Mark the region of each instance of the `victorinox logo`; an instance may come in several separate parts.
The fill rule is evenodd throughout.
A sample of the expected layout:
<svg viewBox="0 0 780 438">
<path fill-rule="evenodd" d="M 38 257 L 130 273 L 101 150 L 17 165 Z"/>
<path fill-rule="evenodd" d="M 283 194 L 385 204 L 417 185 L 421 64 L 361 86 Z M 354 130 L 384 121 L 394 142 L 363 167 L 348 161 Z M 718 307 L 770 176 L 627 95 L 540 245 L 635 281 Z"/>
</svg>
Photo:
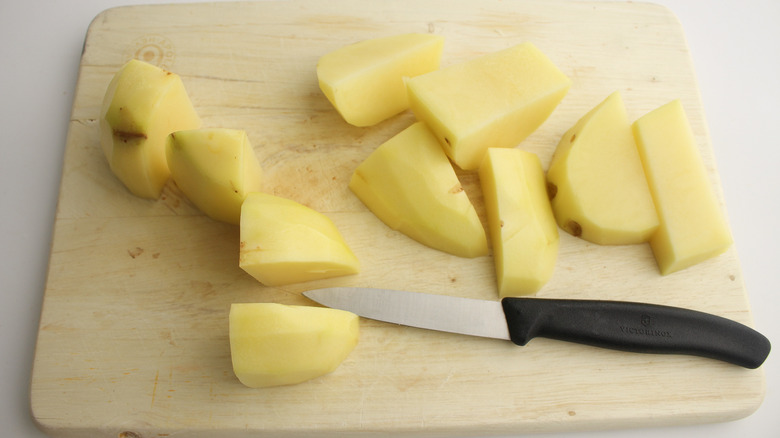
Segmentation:
<svg viewBox="0 0 780 438">
<path fill-rule="evenodd" d="M 656 321 L 655 317 L 646 314 L 642 314 L 639 322 L 642 327 L 620 326 L 620 330 L 624 333 L 635 335 L 662 337 L 667 337 L 671 338 L 672 336 L 671 332 L 666 330 L 662 330 L 654 328 Z"/>
</svg>

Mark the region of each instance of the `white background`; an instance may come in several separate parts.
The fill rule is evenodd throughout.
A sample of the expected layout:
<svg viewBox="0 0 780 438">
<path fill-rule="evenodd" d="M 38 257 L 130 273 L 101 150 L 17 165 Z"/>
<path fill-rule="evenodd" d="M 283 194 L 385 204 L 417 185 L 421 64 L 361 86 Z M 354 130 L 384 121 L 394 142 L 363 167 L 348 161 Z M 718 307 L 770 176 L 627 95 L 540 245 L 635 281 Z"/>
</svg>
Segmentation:
<svg viewBox="0 0 780 438">
<path fill-rule="evenodd" d="M 152 0 L 76 0 L 72 1 L 0 0 L 0 203 L 1 269 L 0 304 L 0 434 L 4 437 L 44 437 L 34 425 L 29 412 L 29 382 L 46 273 L 67 129 L 85 33 L 93 17 L 106 8 L 126 4 L 160 2 Z M 780 72 L 780 0 L 665 0 L 655 2 L 668 6 L 680 19 L 690 46 L 734 236 L 754 314 L 756 328 L 777 345 L 780 340 L 780 280 L 780 147 Z M 734 422 L 676 428 L 664 428 L 565 435 L 576 437 L 657 437 L 716 438 L 780 436 L 780 359 L 775 351 L 766 362 L 767 395 L 763 404 L 752 416 Z"/>
</svg>

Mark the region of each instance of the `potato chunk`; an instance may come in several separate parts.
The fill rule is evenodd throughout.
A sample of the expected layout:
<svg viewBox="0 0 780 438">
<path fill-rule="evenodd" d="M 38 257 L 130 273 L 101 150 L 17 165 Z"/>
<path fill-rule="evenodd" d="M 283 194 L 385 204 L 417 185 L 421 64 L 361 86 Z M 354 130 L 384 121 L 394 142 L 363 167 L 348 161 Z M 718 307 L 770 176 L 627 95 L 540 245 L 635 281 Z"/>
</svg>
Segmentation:
<svg viewBox="0 0 780 438">
<path fill-rule="evenodd" d="M 359 261 L 348 246 L 333 222 L 326 216 L 310 208 L 291 200 L 263 193 L 250 193 L 246 198 L 241 208 L 239 266 L 259 281 L 268 286 L 276 286 L 314 280 L 354 274 L 359 272 Z"/>
<path fill-rule="evenodd" d="M 357 345 L 359 336 L 359 320 L 356 314 L 336 309 L 304 306 L 291 306 L 273 303 L 233 303 L 230 308 L 229 319 L 229 337 L 233 370 L 240 382 L 249 387 L 256 388 L 296 384 L 327 374 L 335 370 Z"/>
<path fill-rule="evenodd" d="M 548 169 L 547 180 L 551 188 L 551 201 L 553 212 L 560 227 L 571 234 L 597 244 L 632 244 L 646 242 L 658 226 L 658 219 L 635 143 L 630 123 L 619 92 L 615 92 L 581 118 L 560 140 Z"/>
<path fill-rule="evenodd" d="M 419 242 L 436 249 L 462 257 L 475 257 L 487 254 L 487 238 L 477 213 L 460 183 L 452 165 L 429 129 L 422 122 L 417 122 L 381 145 L 355 169 L 348 186 L 362 202 L 380 219 L 391 228 L 399 231 Z"/>
<path fill-rule="evenodd" d="M 170 175 L 165 154 L 166 137 L 173 131 L 199 128 L 201 124 L 179 76 L 150 64 L 135 59 L 126 63 L 112 78 L 105 95 L 100 114 L 101 145 L 112 171 L 125 186 L 135 195 L 146 198 L 157 199 Z"/>
<path fill-rule="evenodd" d="M 242 204 L 248 193 L 261 191 L 263 187 L 262 169 L 246 134 L 243 130 L 213 128 L 179 131 L 170 134 L 167 139 L 166 154 L 172 178 L 185 195 L 202 211 L 213 219 L 237 225 L 239 224 Z"/>
<path fill-rule="evenodd" d="M 553 275 L 559 247 L 559 234 L 548 199 L 544 175 L 539 158 L 535 154 L 518 149 L 501 149 L 489 148 L 478 172 L 482 186 L 497 277 L 499 297 L 533 294 L 543 287 Z"/>
<path fill-rule="evenodd" d="M 689 267 L 726 251 L 732 243 L 732 237 L 723 211 L 716 198 L 681 102 L 675 100 L 650 112 L 634 122 L 633 129 L 642 162 L 659 217 L 660 226 L 650 239 L 650 244 L 662 275 L 666 275 Z"/>
<path fill-rule="evenodd" d="M 321 57 L 317 65 L 317 74 L 321 90 L 347 123 L 360 127 L 371 126 L 407 109 L 409 104 L 404 79 L 438 69 L 443 48 L 444 41 L 443 37 L 430 34 L 412 33 L 366 40 L 340 48 Z"/>
<path fill-rule="evenodd" d="M 515 147 L 542 124 L 568 92 L 571 82 L 552 62 L 549 58 L 531 43 L 525 43 L 412 78 L 407 83 L 410 107 L 418 119 L 425 122 L 433 131 L 447 154 L 458 167 L 467 170 L 474 170 L 478 168 L 488 147 Z"/>
</svg>

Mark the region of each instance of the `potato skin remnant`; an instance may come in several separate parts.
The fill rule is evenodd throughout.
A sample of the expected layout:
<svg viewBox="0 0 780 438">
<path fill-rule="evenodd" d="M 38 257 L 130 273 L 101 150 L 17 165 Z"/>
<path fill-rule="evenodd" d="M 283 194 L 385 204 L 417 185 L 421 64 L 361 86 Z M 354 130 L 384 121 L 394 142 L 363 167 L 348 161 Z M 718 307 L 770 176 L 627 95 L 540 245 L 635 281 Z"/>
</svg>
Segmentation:
<svg viewBox="0 0 780 438">
<path fill-rule="evenodd" d="M 464 189 L 460 184 L 453 186 L 449 193 L 454 194 L 456 194 L 464 191 Z"/>
<path fill-rule="evenodd" d="M 137 139 L 146 139 L 148 138 L 145 133 L 131 132 L 116 130 L 114 132 L 114 136 L 118 139 L 125 143 L 132 140 Z"/>
<path fill-rule="evenodd" d="M 546 188 L 547 186 L 548 199 L 552 200 L 556 197 L 558 190 L 558 186 L 550 182 L 548 182 Z"/>
<path fill-rule="evenodd" d="M 580 237 L 582 234 L 582 229 L 581 225 L 577 222 L 573 220 L 570 220 L 567 224 L 566 228 L 572 235 L 576 237 Z"/>
</svg>

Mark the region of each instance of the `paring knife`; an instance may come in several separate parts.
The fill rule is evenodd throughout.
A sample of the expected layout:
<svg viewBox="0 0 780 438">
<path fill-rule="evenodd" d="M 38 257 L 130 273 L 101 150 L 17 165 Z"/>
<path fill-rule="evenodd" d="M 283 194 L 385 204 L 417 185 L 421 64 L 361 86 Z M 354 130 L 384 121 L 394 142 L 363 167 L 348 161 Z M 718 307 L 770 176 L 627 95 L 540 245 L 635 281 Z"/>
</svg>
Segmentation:
<svg viewBox="0 0 780 438">
<path fill-rule="evenodd" d="M 510 340 L 517 345 L 525 345 L 536 336 L 631 352 L 684 354 L 716 359 L 752 369 L 759 367 L 768 356 L 771 346 L 767 338 L 751 328 L 726 318 L 689 309 L 651 304 L 621 301 L 506 297 L 500 301 L 481 300 L 424 293 L 381 289 L 344 287 L 311 290 L 303 293 L 306 297 L 325 306 L 350 311 L 362 317 L 415 327 L 470 335 Z"/>
</svg>

